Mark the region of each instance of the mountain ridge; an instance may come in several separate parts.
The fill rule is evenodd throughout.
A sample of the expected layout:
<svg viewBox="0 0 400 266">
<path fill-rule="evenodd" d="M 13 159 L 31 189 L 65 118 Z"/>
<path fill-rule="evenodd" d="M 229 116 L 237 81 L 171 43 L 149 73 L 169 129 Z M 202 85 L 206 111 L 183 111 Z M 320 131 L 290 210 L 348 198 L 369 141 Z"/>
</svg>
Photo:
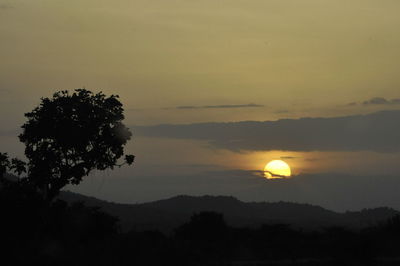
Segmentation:
<svg viewBox="0 0 400 266">
<path fill-rule="evenodd" d="M 82 201 L 89 206 L 96 206 L 108 213 L 119 218 L 122 230 L 157 230 L 169 232 L 188 221 L 193 214 L 205 211 L 210 211 L 222 213 L 229 225 L 237 227 L 258 227 L 264 224 L 272 224 L 283 223 L 307 230 L 317 230 L 333 226 L 340 226 L 357 229 L 375 225 L 400 213 L 399 211 L 387 207 L 383 207 L 370 209 L 365 209 L 358 211 L 349 211 L 341 213 L 325 209 L 319 206 L 309 204 L 285 202 L 243 202 L 231 196 L 193 196 L 181 195 L 166 199 L 143 203 L 131 204 L 115 203 L 102 200 L 67 191 L 63 191 L 60 195 L 60 199 L 64 200 L 70 203 L 78 201 Z"/>
</svg>

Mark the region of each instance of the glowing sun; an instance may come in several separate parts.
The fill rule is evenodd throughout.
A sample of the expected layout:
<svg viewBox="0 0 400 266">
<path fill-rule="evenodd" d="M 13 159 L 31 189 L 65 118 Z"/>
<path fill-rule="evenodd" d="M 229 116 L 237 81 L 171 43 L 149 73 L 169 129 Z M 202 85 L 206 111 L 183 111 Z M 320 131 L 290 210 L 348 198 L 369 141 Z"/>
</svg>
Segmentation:
<svg viewBox="0 0 400 266">
<path fill-rule="evenodd" d="M 264 171 L 264 175 L 267 179 L 271 179 L 288 178 L 291 176 L 291 170 L 289 165 L 285 162 L 281 160 L 274 160 L 272 161 L 271 161 L 265 166 Z"/>
</svg>

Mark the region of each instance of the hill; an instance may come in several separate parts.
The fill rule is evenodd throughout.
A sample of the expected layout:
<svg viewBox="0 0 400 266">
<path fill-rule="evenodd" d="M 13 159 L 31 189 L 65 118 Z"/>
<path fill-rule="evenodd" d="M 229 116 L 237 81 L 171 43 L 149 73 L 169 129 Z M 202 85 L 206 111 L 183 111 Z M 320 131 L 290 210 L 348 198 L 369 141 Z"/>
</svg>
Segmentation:
<svg viewBox="0 0 400 266">
<path fill-rule="evenodd" d="M 237 227 L 257 227 L 263 224 L 283 223 L 292 225 L 307 230 L 316 230 L 324 227 L 337 226 L 342 226 L 352 228 L 362 228 L 376 224 L 400 213 L 394 209 L 386 208 L 365 209 L 360 211 L 354 212 L 339 213 L 324 209 L 322 207 L 305 204 L 282 202 L 271 203 L 265 202 L 243 202 L 233 197 L 223 196 L 203 196 L 199 197 L 187 196 L 179 196 L 168 199 L 146 203 L 136 204 L 122 204 L 109 202 L 66 191 L 62 191 L 60 198 L 68 202 L 83 201 L 89 206 L 98 206 L 104 211 L 119 218 L 123 230 L 135 229 L 138 230 L 160 230 L 165 232 L 169 232 L 175 228 L 189 220 L 191 214 L 203 211 L 211 211 L 223 213 L 226 220 L 229 225 Z"/>
</svg>

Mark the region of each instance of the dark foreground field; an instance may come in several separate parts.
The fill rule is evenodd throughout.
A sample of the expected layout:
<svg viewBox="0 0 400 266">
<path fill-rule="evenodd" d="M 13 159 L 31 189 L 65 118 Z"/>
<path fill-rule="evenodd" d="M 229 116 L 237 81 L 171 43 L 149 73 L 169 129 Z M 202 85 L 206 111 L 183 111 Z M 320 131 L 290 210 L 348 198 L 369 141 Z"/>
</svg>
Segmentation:
<svg viewBox="0 0 400 266">
<path fill-rule="evenodd" d="M 2 215 L 0 220 L 1 250 L 1 259 L 9 265 L 112 265 L 120 266 L 131 265 L 147 265 L 151 266 L 164 265 L 235 265 L 239 266 L 266 265 L 400 265 L 400 216 L 396 215 L 370 226 L 356 229 L 339 226 L 323 227 L 317 230 L 305 229 L 281 223 L 272 223 L 251 227 L 241 227 L 229 225 L 222 214 L 211 211 L 202 211 L 194 214 L 186 221 L 168 233 L 157 230 L 142 230 L 134 229 L 122 231 L 117 219 L 95 207 L 87 207 L 81 203 L 70 203 L 60 200 L 56 200 L 50 204 L 25 194 L 3 189 L 0 194 L 0 208 Z"/>
</svg>

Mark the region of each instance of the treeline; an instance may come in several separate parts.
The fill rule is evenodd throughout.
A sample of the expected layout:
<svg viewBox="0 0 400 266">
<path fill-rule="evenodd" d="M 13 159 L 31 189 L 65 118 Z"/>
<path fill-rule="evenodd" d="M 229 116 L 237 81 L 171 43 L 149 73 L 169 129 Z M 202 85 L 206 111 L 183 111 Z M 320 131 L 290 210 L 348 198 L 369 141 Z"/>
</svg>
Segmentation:
<svg viewBox="0 0 400 266">
<path fill-rule="evenodd" d="M 295 229 L 286 224 L 264 225 L 257 229 L 245 228 L 234 228 L 227 225 L 222 214 L 211 212 L 195 213 L 188 222 L 180 226 L 169 235 L 156 231 L 136 231 L 122 232 L 119 228 L 118 219 L 93 207 L 87 207 L 82 203 L 69 204 L 58 199 L 50 204 L 22 185 L 13 182 L 2 185 L 0 193 L 0 238 L 2 243 L 1 258 L 8 265 L 152 265 L 309 265 L 398 265 L 400 239 L 400 217 L 396 216 L 373 227 L 358 231 L 354 231 L 339 227 L 312 232 Z"/>
</svg>

